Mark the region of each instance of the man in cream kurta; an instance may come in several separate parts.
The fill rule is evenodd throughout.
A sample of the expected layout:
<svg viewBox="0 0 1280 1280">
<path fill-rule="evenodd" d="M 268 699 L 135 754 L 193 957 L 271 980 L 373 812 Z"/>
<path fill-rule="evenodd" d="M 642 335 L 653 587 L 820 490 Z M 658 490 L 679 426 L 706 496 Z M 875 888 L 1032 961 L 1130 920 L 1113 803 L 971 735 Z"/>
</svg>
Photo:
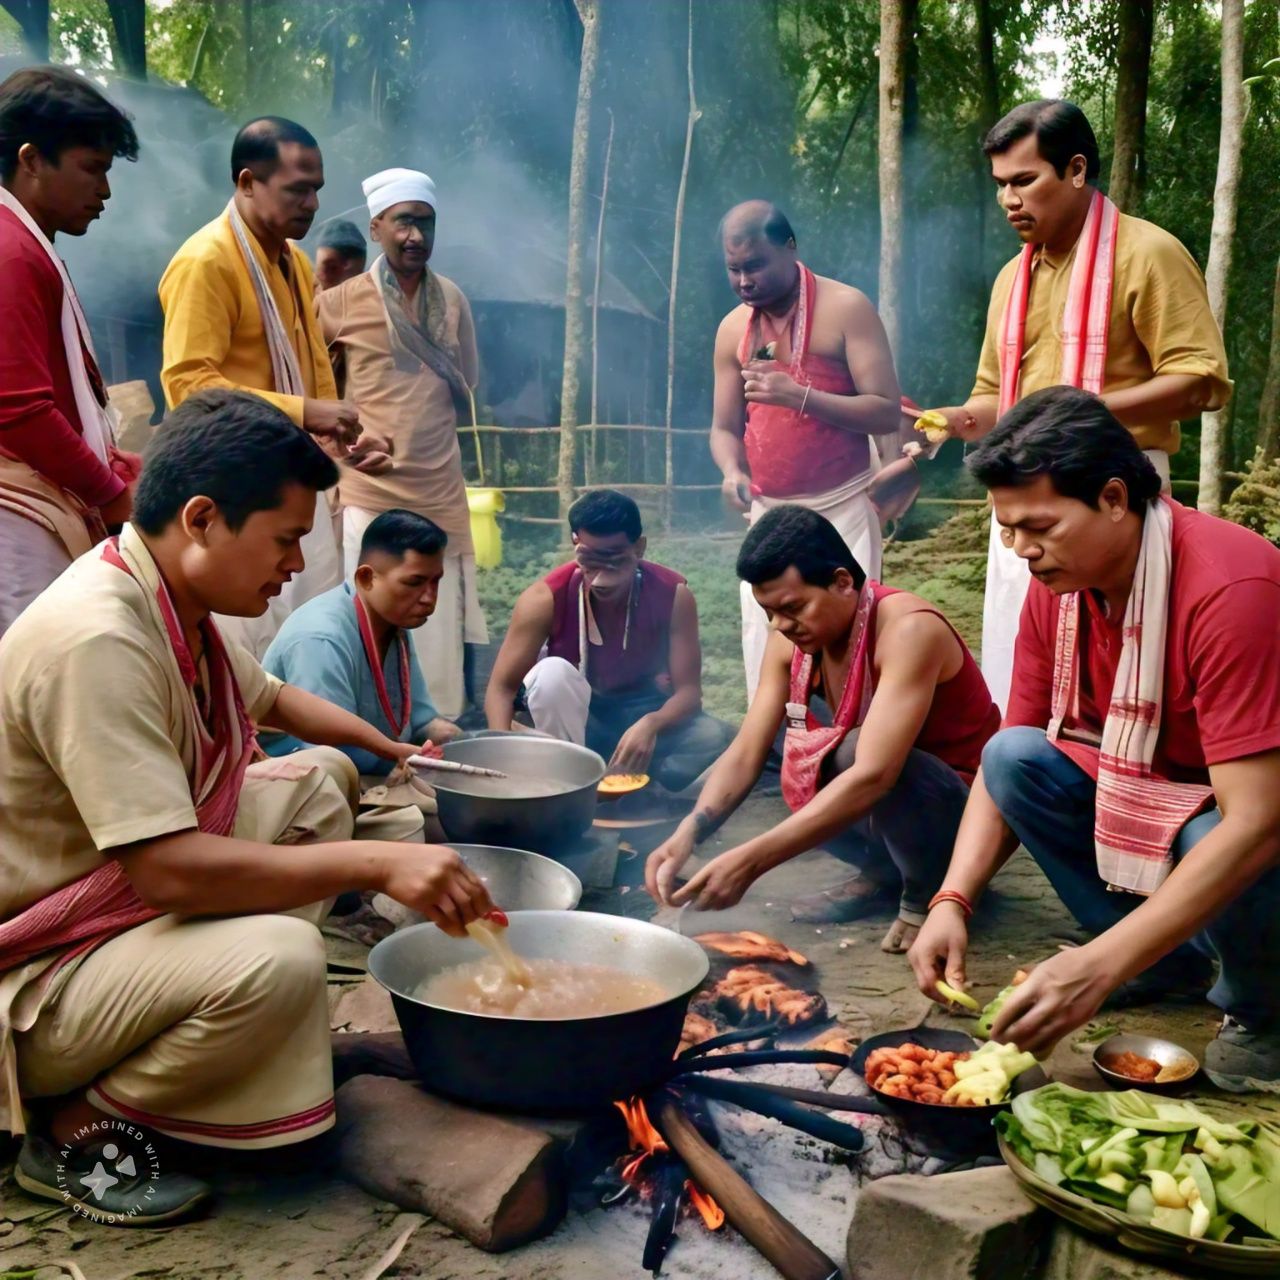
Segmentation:
<svg viewBox="0 0 1280 1280">
<path fill-rule="evenodd" d="M 468 300 L 453 282 L 431 271 L 428 264 L 434 241 L 437 197 L 432 180 L 420 172 L 393 168 L 364 182 L 371 218 L 371 235 L 383 251 L 368 272 L 318 295 L 318 314 L 322 333 L 345 380 L 344 393 L 358 406 L 368 448 L 388 455 L 391 468 L 377 475 L 347 464 L 340 483 L 346 577 L 354 575 L 363 531 L 377 515 L 399 507 L 427 517 L 446 532 L 445 572 L 431 624 L 410 634 L 435 705 L 444 716 L 457 717 L 465 708 L 464 645 L 488 643 L 488 634 L 477 591 L 475 558 L 458 436 L 459 408 L 468 405 L 479 374 L 475 335 Z"/>
<path fill-rule="evenodd" d="M 216 387 L 250 390 L 270 401 L 339 456 L 358 434 L 358 413 L 340 399 L 314 318 L 315 285 L 310 262 L 293 241 L 307 235 L 318 206 L 318 192 L 324 181 L 322 159 L 315 139 L 298 124 L 270 117 L 245 124 L 233 142 L 231 168 L 236 190 L 226 210 L 182 244 L 160 280 L 159 295 L 165 318 L 161 380 L 168 406 L 173 409 L 195 391 Z M 315 523 L 303 549 L 307 564 L 260 619 L 228 619 L 223 628 L 260 658 L 290 610 L 341 581 L 339 534 L 332 501 L 321 494 Z"/>
<path fill-rule="evenodd" d="M 63 1168 L 94 1176 L 80 1159 L 96 1125 L 112 1118 L 192 1142 L 244 1149 L 298 1142 L 333 1125 L 333 1107 L 324 947 L 316 926 L 337 894 L 354 889 L 382 891 L 455 932 L 493 905 L 451 850 L 381 840 L 351 844 L 358 779 L 340 744 L 400 761 L 414 751 L 351 714 L 266 674 L 245 650 L 223 643 L 209 616 L 258 614 L 294 567 L 319 493 L 336 481 L 335 464 L 278 410 L 246 392 L 204 391 L 189 398 L 157 430 L 136 495 L 134 517 L 118 538 L 80 557 L 0 639 L 0 1129 L 26 1134 L 15 1177 L 29 1193 L 61 1201 Z M 185 1212 L 208 1192 L 204 1185 L 167 1168 L 134 1223 L 158 1222 Z M 323 745 L 282 760 L 249 764 L 254 724 Z M 115 1206 L 84 1176 L 66 1190 L 80 1209 L 126 1213 L 118 1186 Z"/>
<path fill-rule="evenodd" d="M 1115 227 L 1113 260 L 1093 265 L 1094 294 L 1106 287 L 1110 269 L 1110 306 L 1097 369 L 1096 388 L 1086 381 L 1075 383 L 1099 394 L 1113 414 L 1130 430 L 1168 484 L 1170 455 L 1180 448 L 1179 421 L 1222 406 L 1232 393 L 1222 336 L 1210 310 L 1204 280 L 1195 261 L 1176 237 L 1150 222 L 1120 213 Z M 1068 302 L 1097 192 L 1098 148 L 1089 122 L 1073 103 L 1046 100 L 1018 106 L 993 128 L 984 142 L 1007 220 L 1033 252 L 1018 368 L 1009 372 L 1013 400 L 1063 382 L 1064 342 Z M 1018 621 L 1029 580 L 1025 564 L 1002 543 L 993 524 L 984 610 L 982 666 L 994 699 L 1003 710 L 1007 700 Z M 1006 315 L 1022 255 L 1007 262 L 994 283 L 976 382 L 965 405 L 941 409 L 952 435 L 972 443 L 990 432 L 1000 412 Z"/>
</svg>

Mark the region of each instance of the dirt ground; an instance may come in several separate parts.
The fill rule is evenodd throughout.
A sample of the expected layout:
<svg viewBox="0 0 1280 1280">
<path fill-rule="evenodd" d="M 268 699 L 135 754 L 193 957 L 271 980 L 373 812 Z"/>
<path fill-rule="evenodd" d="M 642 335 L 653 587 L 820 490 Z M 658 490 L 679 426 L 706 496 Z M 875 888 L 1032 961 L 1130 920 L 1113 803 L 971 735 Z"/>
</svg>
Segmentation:
<svg viewBox="0 0 1280 1280">
<path fill-rule="evenodd" d="M 579 1241 L 569 1257 L 540 1245 L 536 1262 L 517 1251 L 501 1256 L 485 1255 L 431 1220 L 420 1222 L 393 1266 L 379 1272 L 379 1258 L 414 1219 L 335 1178 L 319 1173 L 262 1176 L 251 1158 L 242 1168 L 219 1175 L 215 1206 L 203 1221 L 164 1230 L 125 1230 L 91 1226 L 66 1209 L 28 1200 L 10 1179 L 11 1152 L 0 1185 L 0 1280 L 38 1273 L 38 1279 L 126 1280 L 131 1277 L 163 1277 L 172 1280 L 302 1280 L 313 1277 L 359 1280 L 374 1276 L 490 1280 L 615 1280 L 644 1274 L 638 1257 L 621 1257 L 611 1245 L 608 1214 L 593 1214 L 599 1247 L 584 1254 Z M 887 913 L 852 925 L 815 927 L 790 921 L 788 899 L 836 881 L 848 872 L 827 854 L 816 851 L 778 869 L 757 884 L 742 905 L 730 912 L 673 922 L 686 934 L 721 928 L 758 927 L 806 953 L 820 970 L 820 985 L 835 1012 L 871 1033 L 948 1018 L 916 992 L 904 958 L 884 955 L 877 946 L 890 918 Z M 990 998 L 1019 965 L 1035 961 L 1080 937 L 1029 858 L 1020 853 L 1001 875 L 977 922 L 969 974 L 980 997 Z M 1126 1030 L 1156 1030 L 1200 1053 L 1216 1026 L 1212 1009 L 1203 1005 L 1155 1006 L 1103 1016 Z M 652 904 L 637 884 L 643 857 L 638 854 L 621 859 L 615 890 L 590 893 L 582 905 L 627 914 L 652 914 Z M 754 795 L 714 841 L 713 853 L 773 824 L 785 813 L 780 797 Z M 1051 1076 L 1082 1085 L 1096 1084 L 1087 1053 L 1062 1045 L 1049 1066 Z M 662 1273 L 677 1280 L 684 1274 L 676 1248 Z M 761 1261 L 756 1276 L 769 1277 L 773 1270 Z"/>
</svg>

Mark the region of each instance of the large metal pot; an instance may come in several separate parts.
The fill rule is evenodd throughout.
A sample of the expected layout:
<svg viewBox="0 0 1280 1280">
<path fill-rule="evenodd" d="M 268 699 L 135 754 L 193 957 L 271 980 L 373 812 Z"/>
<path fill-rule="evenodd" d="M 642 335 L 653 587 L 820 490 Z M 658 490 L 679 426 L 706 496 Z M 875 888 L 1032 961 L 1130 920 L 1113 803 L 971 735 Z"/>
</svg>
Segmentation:
<svg viewBox="0 0 1280 1280">
<path fill-rule="evenodd" d="M 530 910 L 571 910 L 577 906 L 582 894 L 582 882 L 569 868 L 552 859 L 526 850 L 470 844 L 453 843 L 449 845 L 486 886 L 494 903 L 507 912 Z M 426 919 L 421 913 L 404 908 L 404 918 L 410 923 L 421 923 Z"/>
<path fill-rule="evenodd" d="M 589 828 L 595 816 L 597 787 L 607 768 L 600 756 L 584 747 L 551 738 L 514 733 L 485 735 L 452 741 L 442 748 L 445 759 L 496 769 L 510 775 L 506 781 L 435 772 L 427 777 L 436 792 L 439 820 L 450 841 L 522 848 L 553 856 Z M 521 778 L 536 784 L 562 784 L 565 790 L 549 795 L 520 791 Z"/>
<path fill-rule="evenodd" d="M 445 968 L 488 954 L 470 939 L 455 940 L 427 923 L 404 929 L 375 945 L 369 957 L 370 974 L 390 992 L 409 1053 L 424 1084 L 435 1091 L 473 1104 L 536 1113 L 581 1113 L 632 1095 L 653 1084 L 675 1054 L 690 997 L 707 975 L 709 959 L 698 944 L 648 922 L 594 913 L 529 911 L 511 915 L 509 940 L 519 954 L 603 965 L 654 979 L 669 993 L 660 1003 L 626 1013 L 584 1018 L 532 1019 L 468 1013 L 423 1002 L 413 995 L 425 980 Z"/>
</svg>

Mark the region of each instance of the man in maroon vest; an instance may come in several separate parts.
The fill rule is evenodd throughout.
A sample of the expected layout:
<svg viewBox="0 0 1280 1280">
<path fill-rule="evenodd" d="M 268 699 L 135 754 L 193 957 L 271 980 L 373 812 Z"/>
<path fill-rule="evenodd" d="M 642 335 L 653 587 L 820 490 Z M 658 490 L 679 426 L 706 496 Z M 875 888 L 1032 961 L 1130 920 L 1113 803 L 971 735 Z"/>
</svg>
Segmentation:
<svg viewBox="0 0 1280 1280">
<path fill-rule="evenodd" d="M 608 759 L 612 771 L 650 774 L 671 792 L 685 788 L 709 766 L 729 740 L 724 726 L 701 711 L 701 655 L 695 599 L 679 573 L 643 559 L 646 544 L 638 508 L 632 499 L 612 490 L 599 490 L 580 498 L 568 512 L 576 557 L 525 590 L 517 602 L 488 686 L 484 709 L 490 730 L 511 730 L 516 700 L 522 685 L 534 729 L 587 746 Z"/>
<path fill-rule="evenodd" d="M 765 513 L 746 535 L 736 570 L 770 620 L 771 630 L 759 687 L 735 740 L 709 773 L 694 810 L 648 860 L 645 883 L 657 901 L 709 911 L 735 905 L 758 876 L 818 845 L 860 869 L 852 879 L 792 904 L 795 918 L 813 922 L 845 922 L 873 912 L 889 897 L 898 897 L 899 914 L 880 945 L 888 952 L 907 950 L 945 873 L 946 851 L 957 831 L 983 746 L 999 726 L 999 716 L 973 658 L 946 618 L 915 594 L 883 586 L 867 575 L 832 522 L 799 504 L 786 504 Z M 786 722 L 781 788 L 791 816 L 710 860 L 682 887 L 674 878 L 695 851 L 741 804 L 757 781 L 779 728 Z"/>
</svg>

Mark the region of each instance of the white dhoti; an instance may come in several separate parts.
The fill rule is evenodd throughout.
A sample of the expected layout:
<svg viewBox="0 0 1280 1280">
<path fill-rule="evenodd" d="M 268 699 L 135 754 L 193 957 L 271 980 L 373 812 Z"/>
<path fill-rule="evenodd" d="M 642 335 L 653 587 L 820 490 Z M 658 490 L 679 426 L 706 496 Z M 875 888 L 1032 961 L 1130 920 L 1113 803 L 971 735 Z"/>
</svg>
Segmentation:
<svg viewBox="0 0 1280 1280">
<path fill-rule="evenodd" d="M 991 522 L 983 616 L 981 669 L 993 699 L 1003 714 L 1007 708 L 1020 617 L 1030 580 L 1027 563 L 1001 541 L 1000 528 L 993 517 Z M 1161 450 L 1145 450 L 1146 454 L 1161 475 L 1164 493 L 1170 491 L 1169 455 Z"/>
<path fill-rule="evenodd" d="M 753 526 L 769 509 L 786 504 L 797 504 L 821 514 L 834 526 L 868 577 L 879 579 L 882 559 L 882 534 L 879 518 L 869 498 L 869 488 L 875 473 L 870 469 L 840 488 L 821 494 L 790 498 L 757 497 L 753 501 L 748 522 Z M 754 698 L 770 630 L 767 615 L 755 601 L 750 584 L 740 583 L 743 655 L 749 705 Z"/>
<path fill-rule="evenodd" d="M 588 679 L 572 664 L 560 657 L 546 657 L 537 662 L 524 677 L 526 703 L 535 729 L 563 741 L 585 745 L 592 692 Z"/>
<path fill-rule="evenodd" d="M 304 603 L 342 582 L 341 533 L 340 517 L 333 511 L 327 493 L 317 493 L 313 527 L 302 540 L 301 547 L 305 563 L 303 570 L 284 585 L 280 595 L 271 600 L 265 613 L 255 618 L 234 618 L 216 614 L 216 621 L 224 638 L 229 638 L 249 650 L 259 662 L 263 658 L 268 647 L 290 614 Z"/>
<path fill-rule="evenodd" d="M 475 555 L 470 552 L 452 552 L 446 546 L 444 570 L 435 610 L 428 623 L 409 633 L 433 704 L 442 716 L 455 719 L 465 710 L 464 644 L 488 644 L 489 636 L 486 621 L 479 601 Z M 343 530 L 342 536 L 345 579 L 352 580 L 359 561 L 360 544 L 367 526 L 381 513 L 364 508 L 347 506 L 342 510 Z"/>
</svg>

